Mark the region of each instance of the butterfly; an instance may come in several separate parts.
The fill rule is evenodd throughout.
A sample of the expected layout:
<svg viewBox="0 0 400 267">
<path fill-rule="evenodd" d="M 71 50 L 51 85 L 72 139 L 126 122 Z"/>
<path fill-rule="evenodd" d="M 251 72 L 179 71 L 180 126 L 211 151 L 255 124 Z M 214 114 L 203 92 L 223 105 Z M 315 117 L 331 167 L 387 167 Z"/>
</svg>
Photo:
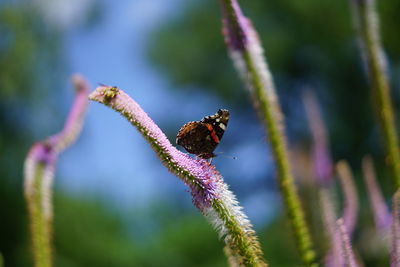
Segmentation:
<svg viewBox="0 0 400 267">
<path fill-rule="evenodd" d="M 194 154 L 201 158 L 206 159 L 215 157 L 214 151 L 217 146 L 220 142 L 227 127 L 229 119 L 229 111 L 225 109 L 220 109 L 213 115 L 207 116 L 203 118 L 199 121 L 195 121 L 189 122 L 182 126 L 177 135 L 176 139 L 176 143 L 181 146 L 184 147 L 187 152 Z"/>
</svg>

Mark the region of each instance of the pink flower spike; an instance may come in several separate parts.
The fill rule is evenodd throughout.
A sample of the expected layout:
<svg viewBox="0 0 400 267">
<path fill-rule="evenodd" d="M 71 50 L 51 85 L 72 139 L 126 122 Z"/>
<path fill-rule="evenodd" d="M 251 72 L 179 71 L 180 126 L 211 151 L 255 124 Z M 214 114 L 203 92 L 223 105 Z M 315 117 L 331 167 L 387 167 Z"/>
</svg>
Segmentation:
<svg viewBox="0 0 400 267">
<path fill-rule="evenodd" d="M 308 122 L 310 126 L 311 133 L 313 142 L 312 146 L 313 154 L 313 163 L 316 177 L 319 184 L 323 186 L 327 186 L 330 184 L 332 175 L 332 162 L 328 146 L 329 146 L 328 141 L 327 133 L 322 117 L 321 111 L 318 105 L 317 100 L 315 96 L 310 89 L 304 93 L 303 98 L 304 106 L 306 111 Z"/>
<path fill-rule="evenodd" d="M 221 0 L 220 3 L 223 16 L 223 34 L 225 38 L 225 42 L 230 49 L 237 50 L 244 50 L 248 44 L 248 35 L 251 30 L 251 21 L 246 18 L 243 14 L 237 1 L 232 1 L 232 5 L 227 5 L 223 3 L 223 0 Z"/>
<path fill-rule="evenodd" d="M 142 135 L 149 143 L 160 159 L 163 164 L 174 174 L 182 180 L 190 189 L 194 205 L 201 211 L 214 227 L 224 241 L 233 258 L 236 259 L 238 264 L 252 266 L 266 266 L 255 232 L 252 230 L 252 226 L 243 212 L 232 192 L 228 190 L 228 186 L 224 182 L 223 178 L 215 168 L 215 167 L 205 160 L 200 158 L 194 159 L 176 149 L 169 141 L 165 135 L 161 130 L 137 103 L 124 92 L 116 87 L 101 86 L 89 95 L 89 99 L 101 103 L 110 107 L 125 117 L 131 124 L 137 128 Z"/>
<path fill-rule="evenodd" d="M 337 233 L 336 218 L 335 210 L 331 195 L 327 187 L 319 187 L 319 200 L 321 205 L 324 227 L 327 232 L 330 245 L 330 249 L 325 257 L 325 266 L 330 267 L 339 266 L 343 266 L 343 262 L 342 255 L 343 254 L 342 247 L 340 244 L 340 238 Z"/>
<path fill-rule="evenodd" d="M 265 126 L 271 147 L 272 154 L 276 162 L 277 170 L 277 177 L 290 224 L 293 231 L 298 250 L 304 265 L 310 266 L 317 264 L 316 259 L 316 254 L 305 214 L 297 189 L 291 167 L 287 145 L 287 139 L 285 135 L 284 117 L 281 110 L 273 81 L 272 75 L 268 68 L 268 66 L 260 40 L 256 31 L 249 19 L 244 16 L 241 10 L 237 0 L 219 0 L 222 11 L 223 26 L 222 31 L 224 35 L 229 54 L 235 67 L 250 93 L 251 93 L 254 107 L 258 112 Z"/>
<path fill-rule="evenodd" d="M 366 184 L 374 218 L 375 225 L 378 230 L 385 234 L 390 227 L 392 219 L 392 217 L 384 200 L 381 190 L 377 181 L 376 175 L 374 170 L 372 158 L 369 156 L 365 156 L 362 161 L 363 173 L 364 180 Z"/>
<path fill-rule="evenodd" d="M 78 137 L 82 127 L 87 105 L 87 95 L 89 90 L 86 82 L 82 77 L 75 75 L 72 79 L 76 89 L 75 99 L 62 131 L 50 137 L 43 141 L 35 143 L 29 151 L 24 164 L 24 192 L 28 208 L 32 239 L 32 249 L 34 256 L 35 266 L 52 266 L 52 212 L 52 186 L 56 161 L 60 152 L 73 143 Z"/>
<path fill-rule="evenodd" d="M 356 262 L 354 253 L 352 247 L 350 238 L 348 233 L 343 219 L 338 219 L 337 222 L 337 230 L 339 233 L 341 246 L 342 246 L 344 265 L 344 266 L 353 267 L 359 266 Z"/>
<path fill-rule="evenodd" d="M 89 92 L 89 87 L 88 83 L 81 75 L 75 74 L 72 78 L 72 82 L 74 86 L 76 94 L 74 102 L 69 114 L 66 120 L 63 130 L 58 134 L 52 137 L 51 138 L 57 144 L 55 148 L 57 152 L 60 152 L 73 143 L 77 138 L 81 131 L 83 125 L 84 117 L 85 116 L 88 103 L 87 97 Z"/>
<path fill-rule="evenodd" d="M 356 188 L 354 184 L 352 171 L 351 171 L 350 167 L 346 161 L 340 161 L 337 165 L 337 170 L 341 185 L 344 197 L 343 217 L 343 221 L 346 228 L 347 233 L 351 239 L 351 237 L 355 227 L 358 216 L 358 199 L 357 192 Z"/>
<path fill-rule="evenodd" d="M 397 190 L 393 197 L 393 213 L 392 234 L 392 239 L 391 258 L 391 267 L 400 267 L 400 190 Z"/>
<path fill-rule="evenodd" d="M 74 75 L 72 80 L 76 90 L 76 94 L 75 99 L 62 131 L 50 137 L 43 141 L 35 143 L 30 150 L 27 156 L 25 166 L 25 193 L 29 195 L 33 189 L 33 181 L 35 178 L 35 174 L 37 165 L 43 166 L 45 174 L 49 174 L 46 184 L 50 187 L 52 178 L 52 172 L 59 153 L 76 140 L 82 128 L 84 116 L 85 115 L 88 102 L 87 97 L 89 91 L 89 87 L 86 81 L 80 75 Z M 50 216 L 51 214 L 51 210 L 45 212 Z M 49 187 L 46 191 L 50 191 Z M 50 195 L 50 192 L 45 194 Z"/>
</svg>

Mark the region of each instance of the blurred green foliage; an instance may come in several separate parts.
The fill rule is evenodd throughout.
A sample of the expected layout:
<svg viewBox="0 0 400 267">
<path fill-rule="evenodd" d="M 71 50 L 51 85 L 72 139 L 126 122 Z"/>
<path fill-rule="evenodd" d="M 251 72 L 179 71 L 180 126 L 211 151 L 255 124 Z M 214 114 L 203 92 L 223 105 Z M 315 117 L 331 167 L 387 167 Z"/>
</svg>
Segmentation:
<svg viewBox="0 0 400 267">
<path fill-rule="evenodd" d="M 47 87 L 54 84 L 54 80 L 57 70 L 61 70 L 58 60 L 60 60 L 59 49 L 59 37 L 56 31 L 39 19 L 39 14 L 35 13 L 35 10 L 27 7 L 14 6 L 6 7 L 0 8 L 0 31 L 2 38 L 0 41 L 0 96 L 4 105 L 11 101 L 20 101 L 24 99 L 28 101 L 36 100 L 42 95 L 37 92 L 45 93 L 43 87 Z M 53 76 L 48 79 L 43 79 L 41 75 L 48 72 L 51 68 Z"/>
<path fill-rule="evenodd" d="M 148 231 L 140 228 L 132 229 L 125 223 L 131 219 L 105 208 L 108 205 L 90 198 L 68 197 L 59 195 L 55 202 L 55 231 L 56 265 L 61 267 L 86 266 L 169 266 L 179 267 L 188 266 L 228 266 L 223 251 L 223 243 L 219 241 L 215 232 L 202 215 L 190 212 L 183 214 L 176 212 L 174 207 L 163 204 L 153 205 L 150 209 L 142 211 L 135 210 L 133 214 L 135 218 L 148 218 L 150 224 L 157 222 L 159 227 L 146 237 L 139 237 L 141 231 Z M 271 265 L 282 266 L 295 266 L 299 261 L 290 235 L 289 226 L 282 216 L 278 216 L 279 219 L 258 234 L 267 259 Z"/>
<path fill-rule="evenodd" d="M 0 121 L 1 128 L 0 133 L 0 203 L 0 212 L 2 218 L 0 222 L 0 250 L 4 257 L 5 266 L 18 266 L 17 262 L 27 258 L 27 231 L 25 207 L 23 199 L 22 184 L 22 165 L 28 149 L 33 142 L 32 134 L 29 123 L 30 114 L 30 108 L 38 104 L 37 100 L 44 96 L 55 83 L 53 78 L 57 77 L 57 72 L 60 68 L 54 64 L 57 57 L 56 46 L 58 35 L 39 20 L 37 15 L 33 10 L 16 5 L 5 5 L 0 8 Z M 42 79 L 51 70 L 52 78 Z"/>
<path fill-rule="evenodd" d="M 147 231 L 147 229 L 131 229 L 125 222 L 130 220 L 122 215 L 105 208 L 107 205 L 89 198 L 73 198 L 59 196 L 55 203 L 55 230 L 56 266 L 66 267 L 73 266 L 177 266 L 226 266 L 226 262 L 222 252 L 223 245 L 218 240 L 215 233 L 200 214 L 175 215 L 174 219 L 170 217 L 175 208 L 164 205 L 154 207 L 146 211 L 135 211 L 134 216 L 138 218 L 150 216 L 151 221 L 161 223 L 156 235 L 149 232 L 149 236 L 142 238 L 138 237 L 141 231 Z"/>
</svg>

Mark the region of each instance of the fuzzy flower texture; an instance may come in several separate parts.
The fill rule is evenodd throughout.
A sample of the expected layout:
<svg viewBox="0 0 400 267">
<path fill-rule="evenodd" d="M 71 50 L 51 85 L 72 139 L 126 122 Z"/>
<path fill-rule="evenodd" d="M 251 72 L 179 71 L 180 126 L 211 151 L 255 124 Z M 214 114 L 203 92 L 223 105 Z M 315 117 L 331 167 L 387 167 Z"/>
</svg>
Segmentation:
<svg viewBox="0 0 400 267">
<path fill-rule="evenodd" d="M 32 250 L 34 257 L 35 266 L 45 267 L 52 266 L 52 221 L 53 217 L 52 198 L 52 185 L 54 177 L 55 164 L 60 153 L 73 143 L 78 137 L 82 128 L 88 102 L 87 97 L 89 86 L 85 80 L 80 75 L 74 75 L 72 81 L 76 90 L 76 95 L 63 129 L 58 133 L 49 137 L 46 140 L 35 143 L 31 148 L 26 158 L 24 166 L 24 191 L 29 214 L 31 233 Z"/>
<path fill-rule="evenodd" d="M 206 160 L 199 158 L 195 159 L 175 148 L 169 141 L 163 132 L 134 100 L 121 90 L 116 87 L 100 86 L 94 92 L 89 95 L 89 99 L 102 103 L 110 107 L 125 117 L 131 124 L 137 128 L 142 135 L 150 144 L 162 162 L 170 171 L 181 179 L 190 189 L 194 205 L 202 212 L 214 227 L 224 241 L 230 253 L 230 260 L 234 259 L 238 265 L 253 266 L 266 266 L 259 244 L 251 225 L 232 192 L 228 190 L 228 186 L 224 182 L 223 178 L 219 172 Z"/>
</svg>

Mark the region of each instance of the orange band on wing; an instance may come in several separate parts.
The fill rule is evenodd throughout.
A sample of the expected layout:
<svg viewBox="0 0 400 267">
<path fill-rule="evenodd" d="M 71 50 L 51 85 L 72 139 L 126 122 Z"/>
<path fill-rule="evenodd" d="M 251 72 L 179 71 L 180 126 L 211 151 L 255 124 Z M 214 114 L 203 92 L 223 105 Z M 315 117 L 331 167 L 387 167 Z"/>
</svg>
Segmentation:
<svg viewBox="0 0 400 267">
<path fill-rule="evenodd" d="M 213 131 L 213 126 L 210 124 L 206 124 L 206 128 L 207 127 L 209 131 Z"/>
<path fill-rule="evenodd" d="M 208 129 L 211 132 L 211 136 L 213 140 L 217 143 L 221 142 L 220 141 L 217 135 L 216 134 L 216 133 L 211 124 L 206 124 L 206 125 Z"/>
</svg>

